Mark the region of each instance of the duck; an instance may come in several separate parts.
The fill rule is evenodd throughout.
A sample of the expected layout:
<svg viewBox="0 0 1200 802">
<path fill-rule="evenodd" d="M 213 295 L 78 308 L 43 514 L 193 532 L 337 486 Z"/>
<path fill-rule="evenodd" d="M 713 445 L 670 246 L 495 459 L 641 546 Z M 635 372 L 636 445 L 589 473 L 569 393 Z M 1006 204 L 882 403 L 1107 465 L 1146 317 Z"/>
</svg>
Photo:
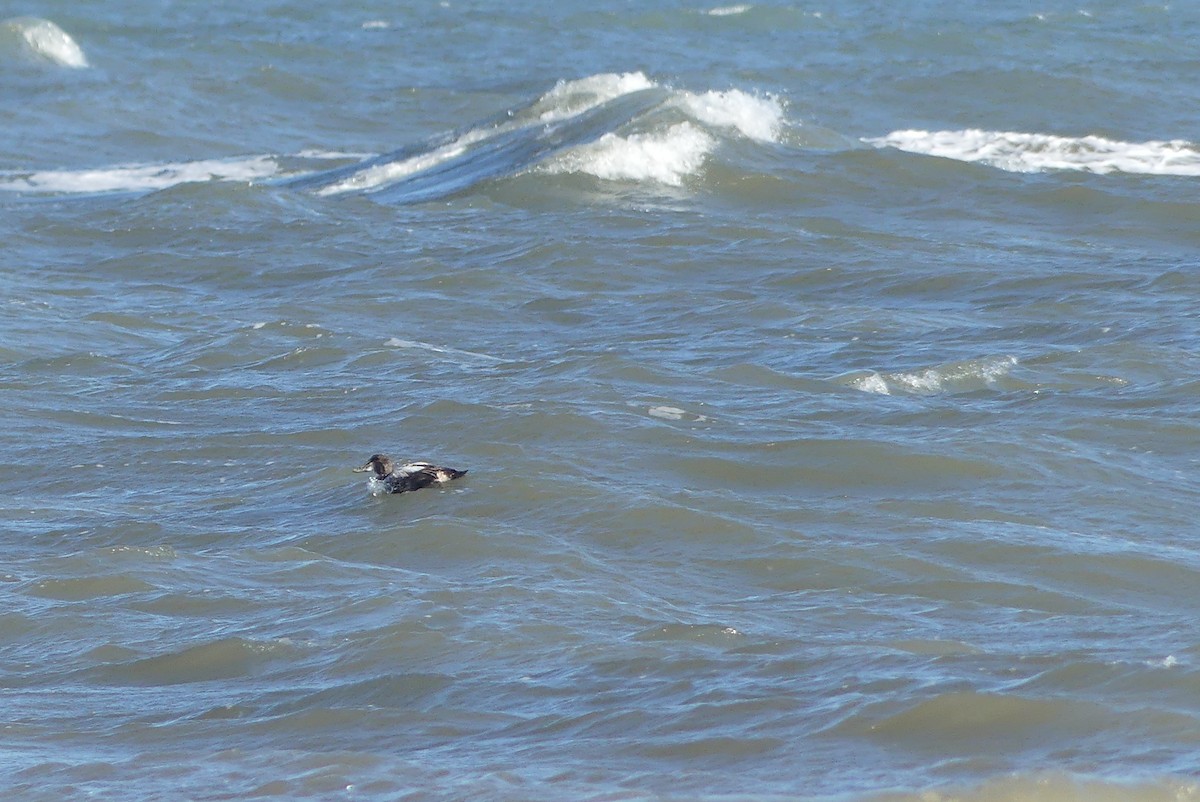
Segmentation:
<svg viewBox="0 0 1200 802">
<path fill-rule="evenodd" d="M 381 454 L 374 454 L 363 466 L 353 469 L 354 472 L 372 472 L 368 478 L 372 492 L 395 494 L 422 489 L 434 484 L 443 484 L 461 477 L 467 473 L 467 469 L 458 469 L 439 466 L 429 462 L 415 461 L 396 465 L 388 456 Z"/>
</svg>

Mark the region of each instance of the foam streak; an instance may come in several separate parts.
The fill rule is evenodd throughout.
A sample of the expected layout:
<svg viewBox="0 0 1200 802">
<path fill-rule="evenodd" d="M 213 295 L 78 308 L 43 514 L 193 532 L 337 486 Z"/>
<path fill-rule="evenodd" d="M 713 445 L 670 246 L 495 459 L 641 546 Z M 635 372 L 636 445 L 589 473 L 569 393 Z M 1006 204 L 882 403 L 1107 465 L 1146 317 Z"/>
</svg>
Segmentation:
<svg viewBox="0 0 1200 802">
<path fill-rule="evenodd" d="M 1003 132 L 970 129 L 953 131 L 898 130 L 881 137 L 863 139 L 866 144 L 968 162 L 976 162 L 1013 172 L 1040 172 L 1058 170 L 1073 170 L 1103 174 L 1114 172 L 1163 175 L 1200 176 L 1200 150 L 1191 142 L 1179 140 L 1134 143 L 1111 140 L 1100 136 L 1066 137 L 1036 133 Z"/>
</svg>

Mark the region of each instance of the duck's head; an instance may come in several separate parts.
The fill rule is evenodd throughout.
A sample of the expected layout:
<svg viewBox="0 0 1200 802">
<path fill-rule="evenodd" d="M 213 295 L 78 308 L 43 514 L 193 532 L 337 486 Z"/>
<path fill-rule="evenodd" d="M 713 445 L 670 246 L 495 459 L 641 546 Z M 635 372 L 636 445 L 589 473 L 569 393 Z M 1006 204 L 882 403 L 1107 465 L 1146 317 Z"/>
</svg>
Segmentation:
<svg viewBox="0 0 1200 802">
<path fill-rule="evenodd" d="M 387 456 L 380 454 L 374 454 L 363 466 L 353 469 L 354 472 L 360 472 L 373 471 L 375 477 L 382 478 L 391 474 L 393 467 L 392 461 Z"/>
</svg>

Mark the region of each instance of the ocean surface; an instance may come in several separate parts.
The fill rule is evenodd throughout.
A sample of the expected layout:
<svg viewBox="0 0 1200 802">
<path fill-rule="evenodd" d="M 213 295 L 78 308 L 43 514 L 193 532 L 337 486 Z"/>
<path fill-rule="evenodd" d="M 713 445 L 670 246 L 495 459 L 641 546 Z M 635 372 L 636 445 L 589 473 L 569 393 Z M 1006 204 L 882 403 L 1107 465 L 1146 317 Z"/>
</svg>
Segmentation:
<svg viewBox="0 0 1200 802">
<path fill-rule="evenodd" d="M 855 802 L 1175 802 L 1200 799 L 1200 167 L 1200 4 L 1185 2 L 615 2 L 74 2 L 0 3 L 0 793 L 5 800 L 343 800 Z M 378 496 L 353 469 L 375 452 L 470 470 L 440 490 Z"/>
</svg>

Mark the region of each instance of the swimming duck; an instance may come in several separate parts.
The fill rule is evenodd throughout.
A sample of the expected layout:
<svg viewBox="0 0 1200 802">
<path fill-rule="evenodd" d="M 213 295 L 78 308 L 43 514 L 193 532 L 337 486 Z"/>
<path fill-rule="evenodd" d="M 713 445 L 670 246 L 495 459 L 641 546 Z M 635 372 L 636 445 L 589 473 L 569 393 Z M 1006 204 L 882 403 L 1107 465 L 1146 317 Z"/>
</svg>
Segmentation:
<svg viewBox="0 0 1200 802">
<path fill-rule="evenodd" d="M 355 473 L 372 471 L 369 481 L 373 493 L 379 490 L 385 493 L 401 493 L 421 489 L 436 483 L 442 484 L 463 476 L 468 471 L 438 466 L 431 463 L 418 461 L 395 465 L 390 458 L 381 454 L 375 454 L 361 467 L 353 469 Z"/>
</svg>

